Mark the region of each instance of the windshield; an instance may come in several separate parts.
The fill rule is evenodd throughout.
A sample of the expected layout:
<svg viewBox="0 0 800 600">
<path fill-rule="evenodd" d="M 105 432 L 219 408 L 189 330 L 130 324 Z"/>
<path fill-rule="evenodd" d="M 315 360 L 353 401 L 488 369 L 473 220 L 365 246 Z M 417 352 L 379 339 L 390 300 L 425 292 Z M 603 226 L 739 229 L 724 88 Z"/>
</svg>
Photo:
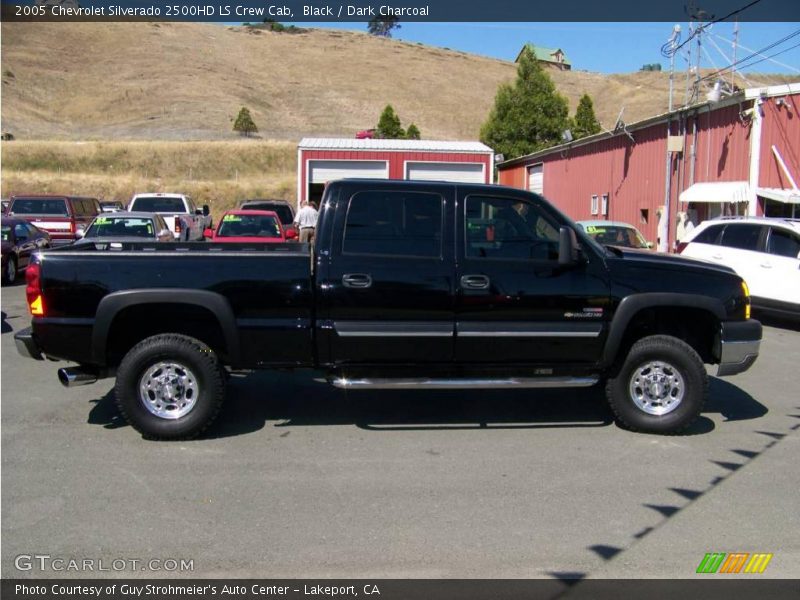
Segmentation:
<svg viewBox="0 0 800 600">
<path fill-rule="evenodd" d="M 276 219 L 272 216 L 240 215 L 229 214 L 224 216 L 217 232 L 217 237 L 261 237 L 278 238 L 282 237 L 280 227 Z"/>
<path fill-rule="evenodd" d="M 12 239 L 11 229 L 10 226 L 3 225 L 2 228 L 2 241 L 6 242 L 7 241 L 11 241 Z"/>
<path fill-rule="evenodd" d="M 638 231 L 632 227 L 607 225 L 588 225 L 584 227 L 587 234 L 598 243 L 604 245 L 611 245 L 634 248 L 648 248 L 647 243 Z"/>
<path fill-rule="evenodd" d="M 136 211 L 160 213 L 187 213 L 184 201 L 181 197 L 149 196 L 143 196 L 135 199 L 131 207 L 131 211 Z"/>
<path fill-rule="evenodd" d="M 87 231 L 84 237 L 134 237 L 151 238 L 155 237 L 154 225 L 152 220 L 144 218 L 118 217 L 97 217 Z"/>
<path fill-rule="evenodd" d="M 16 198 L 15 198 L 11 208 L 11 212 L 18 214 L 56 215 L 61 216 L 69 216 L 65 199 Z"/>
</svg>

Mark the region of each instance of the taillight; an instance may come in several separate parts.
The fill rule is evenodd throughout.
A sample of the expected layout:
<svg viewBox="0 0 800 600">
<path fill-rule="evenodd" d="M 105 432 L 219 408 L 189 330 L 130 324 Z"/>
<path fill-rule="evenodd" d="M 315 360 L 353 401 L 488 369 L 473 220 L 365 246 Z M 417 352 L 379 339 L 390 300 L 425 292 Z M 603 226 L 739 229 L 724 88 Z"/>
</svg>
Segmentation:
<svg viewBox="0 0 800 600">
<path fill-rule="evenodd" d="M 175 217 L 174 225 L 174 229 L 175 233 L 181 233 L 181 223 L 179 218 Z"/>
<path fill-rule="evenodd" d="M 749 288 L 746 282 L 743 279 L 741 283 L 741 288 L 745 298 L 745 319 L 750 319 L 751 315 L 751 300 L 750 295 Z"/>
<path fill-rule="evenodd" d="M 682 253 L 684 249 L 688 246 L 688 242 L 679 242 L 677 246 L 676 252 L 679 254 Z"/>
<path fill-rule="evenodd" d="M 32 316 L 44 316 L 44 304 L 41 286 L 40 269 L 40 263 L 31 261 L 28 266 L 25 273 L 26 283 L 26 297 L 29 307 L 30 312 Z"/>
</svg>

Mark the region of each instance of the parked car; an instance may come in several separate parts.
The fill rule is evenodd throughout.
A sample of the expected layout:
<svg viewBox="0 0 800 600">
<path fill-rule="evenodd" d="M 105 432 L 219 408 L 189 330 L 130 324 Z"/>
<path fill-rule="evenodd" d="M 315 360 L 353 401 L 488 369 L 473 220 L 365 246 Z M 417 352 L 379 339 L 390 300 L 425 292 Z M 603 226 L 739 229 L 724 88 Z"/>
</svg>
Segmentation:
<svg viewBox="0 0 800 600">
<path fill-rule="evenodd" d="M 79 238 L 79 232 L 85 229 L 95 216 L 101 213 L 98 199 L 85 197 L 57 195 L 19 195 L 10 197 L 11 202 L 7 215 L 24 219 L 49 233 L 53 245 L 69 244 Z"/>
<path fill-rule="evenodd" d="M 298 232 L 294 224 L 294 218 L 295 214 L 294 209 L 291 203 L 285 200 L 279 199 L 251 199 L 241 203 L 239 209 L 272 211 L 277 213 L 284 230 L 287 234 L 291 231 L 295 233 L 294 237 L 297 237 Z"/>
<path fill-rule="evenodd" d="M 591 220 L 577 222 L 589 236 L 602 245 L 611 245 L 632 248 L 649 249 L 653 248 L 653 243 L 645 240 L 644 236 L 640 233 L 636 227 L 627 223 L 616 221 Z"/>
<path fill-rule="evenodd" d="M 106 213 L 111 212 L 125 211 L 125 205 L 120 201 L 101 201 L 100 203 L 102 212 Z"/>
<path fill-rule="evenodd" d="M 355 139 L 371 139 L 375 138 L 377 131 L 374 127 L 369 129 L 361 130 L 356 133 Z"/>
<path fill-rule="evenodd" d="M 252 210 L 234 210 L 225 213 L 219 223 L 216 230 L 208 229 L 204 232 L 204 238 L 214 242 L 248 243 L 252 242 L 271 243 L 281 243 L 295 238 L 296 234 L 292 231 L 287 235 L 284 231 L 278 215 L 274 211 Z"/>
<path fill-rule="evenodd" d="M 687 235 L 678 246 L 678 252 L 684 256 L 701 259 L 730 267 L 745 280 L 752 296 L 753 307 L 763 311 L 791 317 L 800 317 L 800 220 L 758 217 L 726 217 L 702 222 Z"/>
<path fill-rule="evenodd" d="M 128 206 L 128 212 L 143 212 L 160 214 L 164 219 L 176 240 L 187 241 L 195 241 L 202 240 L 204 230 L 212 226 L 209 206 L 205 205 L 201 208 L 197 208 L 190 197 L 182 194 L 164 193 L 143 193 L 134 195 Z"/>
<path fill-rule="evenodd" d="M 76 244 L 89 243 L 152 241 L 161 242 L 172 242 L 175 238 L 161 215 L 141 212 L 120 212 L 118 213 L 104 214 L 95 218 Z"/>
<path fill-rule="evenodd" d="M 49 234 L 24 220 L 6 217 L 2 217 L 2 283 L 12 284 L 16 281 L 19 272 L 27 268 L 30 258 L 34 251 L 50 247 L 51 239 Z"/>
<path fill-rule="evenodd" d="M 589 387 L 603 381 L 608 402 L 621 423 L 635 430 L 672 434 L 687 427 L 701 414 L 709 387 L 705 363 L 718 364 L 718 377 L 744 372 L 758 359 L 762 325 L 749 317 L 750 303 L 743 281 L 729 268 L 676 256 L 600 246 L 539 195 L 502 186 L 422 181 L 350 179 L 331 182 L 324 193 L 316 244 L 198 244 L 189 252 L 181 244 L 129 245 L 125 252 L 109 253 L 74 246 L 42 253 L 26 274 L 26 298 L 33 316 L 31 326 L 14 334 L 18 352 L 33 359 L 52 358 L 77 362 L 58 371 L 63 386 L 90 384 L 103 377 L 116 376 L 115 394 L 120 414 L 147 438 L 180 439 L 198 435 L 212 423 L 224 403 L 227 369 L 304 368 L 322 370 L 332 385 L 345 389 L 436 389 Z M 513 207 L 520 204 L 527 208 L 524 216 Z M 717 400 L 722 407 L 727 400 L 723 392 Z"/>
<path fill-rule="evenodd" d="M 10 204 L 10 201 L 6 199 L 2 199 L 2 213 L 4 216 L 7 212 Z"/>
</svg>

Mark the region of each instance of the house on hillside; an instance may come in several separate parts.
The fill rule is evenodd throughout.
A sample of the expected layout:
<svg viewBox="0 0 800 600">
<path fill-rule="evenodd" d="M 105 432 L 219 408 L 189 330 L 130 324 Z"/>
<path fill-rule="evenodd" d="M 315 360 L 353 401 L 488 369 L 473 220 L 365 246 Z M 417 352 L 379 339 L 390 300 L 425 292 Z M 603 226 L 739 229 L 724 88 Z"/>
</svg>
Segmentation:
<svg viewBox="0 0 800 600">
<path fill-rule="evenodd" d="M 554 67 L 560 70 L 571 70 L 571 64 L 563 50 L 559 48 L 554 49 L 536 46 L 528 42 L 520 51 L 514 62 L 519 62 L 523 50 L 527 47 L 532 51 L 540 63 Z"/>
</svg>

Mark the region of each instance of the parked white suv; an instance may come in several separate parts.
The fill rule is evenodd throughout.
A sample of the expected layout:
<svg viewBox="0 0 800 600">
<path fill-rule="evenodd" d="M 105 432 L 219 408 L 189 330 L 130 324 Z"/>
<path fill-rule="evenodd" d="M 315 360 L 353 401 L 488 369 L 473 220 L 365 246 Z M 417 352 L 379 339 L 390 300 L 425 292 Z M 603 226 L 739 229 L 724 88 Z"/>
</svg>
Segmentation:
<svg viewBox="0 0 800 600">
<path fill-rule="evenodd" d="M 211 227 L 211 218 L 208 205 L 204 205 L 201 209 L 196 207 L 192 199 L 186 195 L 170 193 L 141 193 L 133 196 L 128 206 L 128 212 L 146 212 L 159 214 L 163 217 L 176 240 L 185 241 L 199 241 L 204 239 L 203 234 L 204 230 Z"/>
<path fill-rule="evenodd" d="M 678 252 L 687 257 L 702 259 L 731 267 L 744 279 L 749 288 L 754 308 L 789 316 L 800 317 L 800 220 L 757 217 L 733 217 L 705 221 L 688 234 L 678 246 Z"/>
</svg>

